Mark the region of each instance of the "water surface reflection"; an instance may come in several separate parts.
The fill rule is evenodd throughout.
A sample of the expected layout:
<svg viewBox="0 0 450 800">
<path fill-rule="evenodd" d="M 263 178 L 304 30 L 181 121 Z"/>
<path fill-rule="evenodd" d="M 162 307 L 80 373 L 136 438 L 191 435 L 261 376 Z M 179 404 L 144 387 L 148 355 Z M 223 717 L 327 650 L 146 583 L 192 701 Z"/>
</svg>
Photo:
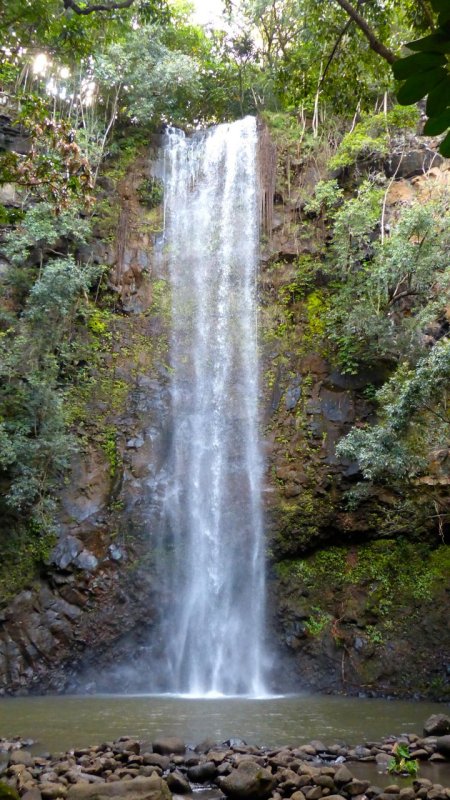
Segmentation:
<svg viewBox="0 0 450 800">
<path fill-rule="evenodd" d="M 127 735 L 150 741 L 156 736 L 174 734 L 194 745 L 207 738 L 220 742 L 232 737 L 239 737 L 252 744 L 272 746 L 300 744 L 318 738 L 326 744 L 337 742 L 358 743 L 404 732 L 422 733 L 423 722 L 430 714 L 449 711 L 447 706 L 430 703 L 319 696 L 306 694 L 262 699 L 230 698 L 193 699 L 170 696 L 54 696 L 0 699 L 0 736 L 10 737 L 16 735 L 34 738 L 38 743 L 34 752 L 58 752 L 75 747 L 87 746 Z"/>
</svg>

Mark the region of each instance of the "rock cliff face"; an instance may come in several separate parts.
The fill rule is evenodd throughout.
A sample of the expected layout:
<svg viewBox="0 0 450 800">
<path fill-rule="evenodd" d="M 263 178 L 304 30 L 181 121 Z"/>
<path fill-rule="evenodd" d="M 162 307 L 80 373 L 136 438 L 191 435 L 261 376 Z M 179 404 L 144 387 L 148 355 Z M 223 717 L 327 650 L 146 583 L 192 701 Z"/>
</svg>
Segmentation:
<svg viewBox="0 0 450 800">
<path fill-rule="evenodd" d="M 444 508 L 450 463 L 448 450 L 419 485 L 405 487 L 401 495 L 388 485 L 373 486 L 363 500 L 352 502 L 348 493 L 361 478 L 357 463 L 346 462 L 336 457 L 335 444 L 355 425 L 375 420 L 374 409 L 365 387 L 382 385 L 388 374 L 383 364 L 355 375 L 344 375 L 334 366 L 324 333 L 327 309 L 320 274 L 313 285 L 307 285 L 308 266 L 327 245 L 328 232 L 320 218 L 305 212 L 305 203 L 324 173 L 319 162 L 281 148 L 277 168 L 274 207 L 260 277 L 267 467 L 266 501 L 271 577 L 273 628 L 279 652 L 290 652 L 291 658 L 274 669 L 285 676 L 288 689 L 302 685 L 320 690 L 448 697 L 449 687 L 450 638 L 446 621 L 449 609 L 449 552 L 443 528 L 438 526 L 429 490 L 433 486 Z M 412 136 L 401 162 L 395 153 L 374 166 L 391 178 L 386 197 L 386 222 L 396 218 L 398 211 L 416 200 L 426 202 L 439 187 L 449 187 L 450 166 L 418 138 Z"/>
<path fill-rule="evenodd" d="M 358 464 L 339 462 L 334 445 L 355 423 L 373 419 L 373 409 L 363 388 L 383 382 L 384 372 L 346 376 L 333 367 L 322 344 L 324 307 L 320 281 L 299 298 L 293 287 L 303 263 L 316 257 L 328 237 L 323 223 L 304 213 L 304 198 L 323 174 L 316 160 L 280 153 L 277 174 L 265 175 L 266 200 L 264 214 L 267 228 L 260 271 L 262 378 L 267 474 L 265 490 L 270 580 L 268 641 L 277 658 L 273 666 L 273 684 L 283 688 L 447 696 L 450 667 L 448 549 L 428 519 L 428 498 L 418 486 L 406 502 L 387 487 L 378 487 L 356 508 L 345 502 L 345 494 L 358 477 Z M 161 210 L 144 199 L 151 181 L 149 152 L 143 152 L 119 179 L 103 178 L 103 214 L 98 220 L 96 238 L 85 255 L 110 266 L 110 288 L 117 302 L 100 345 L 105 355 L 95 369 L 91 394 L 73 400 L 78 424 L 83 426 L 85 446 L 75 459 L 68 485 L 61 488 L 58 541 L 36 578 L 0 610 L 0 691 L 14 692 L 107 689 L 145 688 L 149 650 L 158 651 L 157 620 L 169 601 L 162 581 L 168 544 L 161 541 L 157 523 L 163 483 L 160 478 L 170 437 L 168 378 L 169 289 L 162 266 L 153 249 L 162 227 Z M 408 168 L 404 159 L 388 194 L 389 213 L 439 182 L 448 184 L 448 165 L 435 163 L 427 170 L 430 150 L 413 144 Z M 262 165 L 268 169 L 275 159 L 266 138 Z"/>
</svg>

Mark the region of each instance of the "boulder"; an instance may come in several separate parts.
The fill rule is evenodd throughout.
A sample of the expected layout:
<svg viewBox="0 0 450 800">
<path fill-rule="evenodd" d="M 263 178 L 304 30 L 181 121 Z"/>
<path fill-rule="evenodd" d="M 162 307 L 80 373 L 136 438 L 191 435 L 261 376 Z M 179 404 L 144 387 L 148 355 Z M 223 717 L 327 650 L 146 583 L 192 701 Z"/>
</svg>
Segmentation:
<svg viewBox="0 0 450 800">
<path fill-rule="evenodd" d="M 228 797 L 241 798 L 251 798 L 257 800 L 262 800 L 269 796 L 275 785 L 275 779 L 270 771 L 251 761 L 242 761 L 238 766 L 231 774 L 220 779 L 219 786 L 222 792 Z"/>
<path fill-rule="evenodd" d="M 162 755 L 168 755 L 173 754 L 184 755 L 186 748 L 185 742 L 177 737 L 163 737 L 152 743 L 153 752 Z"/>
<path fill-rule="evenodd" d="M 341 765 L 336 772 L 334 778 L 334 783 L 342 785 L 348 783 L 353 779 L 353 776 L 349 769 L 344 765 Z"/>
<path fill-rule="evenodd" d="M 190 781 L 197 783 L 203 783 L 214 780 L 217 775 L 217 765 L 212 761 L 207 761 L 194 766 L 190 767 L 187 774 Z"/>
<path fill-rule="evenodd" d="M 65 798 L 67 794 L 67 785 L 60 783 L 52 782 L 42 782 L 39 787 L 43 800 L 56 800 L 59 798 Z"/>
<path fill-rule="evenodd" d="M 179 770 L 175 770 L 167 775 L 166 781 L 170 791 L 176 794 L 187 794 L 191 792 L 191 788 L 189 782 L 183 774 Z"/>
<path fill-rule="evenodd" d="M 450 759 L 450 735 L 438 736 L 436 742 L 436 749 L 438 753 L 448 759 Z"/>
<path fill-rule="evenodd" d="M 9 757 L 9 765 L 18 765 L 31 766 L 33 762 L 33 758 L 29 752 L 25 750 L 16 750 L 12 751 Z"/>
<path fill-rule="evenodd" d="M 165 781 L 155 774 L 150 777 L 140 777 L 130 780 L 121 780 L 103 784 L 104 785 L 94 784 L 80 783 L 70 787 L 67 796 L 67 800 L 108 800 L 111 798 L 126 798 L 126 800 L 171 800 L 171 793 Z"/>
<path fill-rule="evenodd" d="M 0 800 L 19 800 L 19 796 L 16 790 L 5 782 L 0 780 Z"/>
<path fill-rule="evenodd" d="M 160 768 L 164 771 L 169 769 L 170 761 L 169 757 L 165 755 L 161 755 L 155 752 L 156 753 L 143 753 L 143 761 L 144 765 L 152 766 L 156 766 Z"/>
<path fill-rule="evenodd" d="M 424 724 L 424 736 L 442 736 L 450 734 L 450 717 L 444 714 L 434 714 L 429 717 Z"/>
</svg>

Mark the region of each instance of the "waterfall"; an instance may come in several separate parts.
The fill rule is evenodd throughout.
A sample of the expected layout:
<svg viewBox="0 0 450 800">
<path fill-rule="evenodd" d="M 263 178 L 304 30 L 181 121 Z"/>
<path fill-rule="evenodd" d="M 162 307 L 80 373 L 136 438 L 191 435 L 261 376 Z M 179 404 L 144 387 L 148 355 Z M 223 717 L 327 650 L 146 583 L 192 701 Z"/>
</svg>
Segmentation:
<svg viewBox="0 0 450 800">
<path fill-rule="evenodd" d="M 168 264 L 172 298 L 171 372 L 172 444 L 169 458 L 163 515 L 166 535 L 172 545 L 169 611 L 165 614 L 168 690 L 197 696 L 246 694 L 256 696 L 264 693 L 262 644 L 264 617 L 264 564 L 261 492 L 262 460 L 258 434 L 258 368 L 256 311 L 256 281 L 259 229 L 259 197 L 257 173 L 257 120 L 250 118 L 219 126 L 188 138 L 181 131 L 168 131 L 164 153 L 165 211 L 165 258 Z"/>
</svg>

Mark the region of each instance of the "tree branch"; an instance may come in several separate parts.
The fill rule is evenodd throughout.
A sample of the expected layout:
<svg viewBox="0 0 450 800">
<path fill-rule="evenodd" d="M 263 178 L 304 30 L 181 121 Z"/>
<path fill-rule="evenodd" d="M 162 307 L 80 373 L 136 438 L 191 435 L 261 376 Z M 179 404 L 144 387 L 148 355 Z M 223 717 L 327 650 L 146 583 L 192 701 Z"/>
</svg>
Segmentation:
<svg viewBox="0 0 450 800">
<path fill-rule="evenodd" d="M 352 5 L 348 0 L 335 0 L 352 19 L 364 34 L 368 40 L 371 49 L 383 58 L 390 64 L 393 64 L 397 59 L 394 53 L 381 42 L 377 37 L 366 21 Z"/>
<path fill-rule="evenodd" d="M 85 7 L 81 7 L 73 0 L 63 0 L 65 10 L 71 10 L 80 15 L 88 15 L 95 12 L 102 11 L 110 11 L 124 9 L 131 7 L 136 0 L 123 0 L 104 3 L 96 3 Z"/>
<path fill-rule="evenodd" d="M 344 36 L 353 21 L 350 17 L 341 30 L 330 54 L 321 77 L 319 85 L 318 90 L 322 89 L 325 79 L 326 75 L 335 55 Z"/>
</svg>

